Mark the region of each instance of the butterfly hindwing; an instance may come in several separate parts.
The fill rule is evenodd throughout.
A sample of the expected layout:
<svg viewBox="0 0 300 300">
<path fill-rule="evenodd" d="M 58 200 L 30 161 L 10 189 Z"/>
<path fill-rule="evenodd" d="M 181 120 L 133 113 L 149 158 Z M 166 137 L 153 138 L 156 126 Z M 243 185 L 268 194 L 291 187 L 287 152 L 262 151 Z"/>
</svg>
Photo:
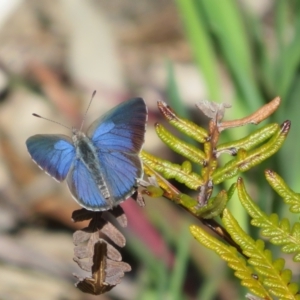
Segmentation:
<svg viewBox="0 0 300 300">
<path fill-rule="evenodd" d="M 133 194 L 136 189 L 137 183 L 137 179 L 141 178 L 143 174 L 141 161 L 137 154 L 128 154 L 116 151 L 112 152 L 106 152 L 100 149 L 98 155 L 100 163 L 100 167 L 104 176 L 107 185 L 115 205 L 125 200 Z"/>
<path fill-rule="evenodd" d="M 66 136 L 62 135 L 35 135 L 27 139 L 26 144 L 29 152 L 33 160 L 44 170 L 51 176 L 55 178 L 56 180 L 61 181 L 65 179 L 69 171 L 71 165 L 75 157 L 75 149 L 70 138 Z"/>
<path fill-rule="evenodd" d="M 109 209 L 111 206 L 107 200 L 103 196 L 100 191 L 99 187 L 98 187 L 96 182 L 92 175 L 85 165 L 80 159 L 76 159 L 67 177 L 67 181 L 70 191 L 74 198 L 79 204 L 87 209 L 92 210 L 100 211 Z"/>
</svg>

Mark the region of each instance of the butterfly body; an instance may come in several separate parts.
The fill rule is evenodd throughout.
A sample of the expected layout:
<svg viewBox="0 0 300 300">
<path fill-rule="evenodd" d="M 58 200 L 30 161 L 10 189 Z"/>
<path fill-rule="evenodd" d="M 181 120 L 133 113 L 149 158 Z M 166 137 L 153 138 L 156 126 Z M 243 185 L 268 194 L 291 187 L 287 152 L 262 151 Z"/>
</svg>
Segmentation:
<svg viewBox="0 0 300 300">
<path fill-rule="evenodd" d="M 147 108 L 142 98 L 134 98 L 119 105 L 92 123 L 86 134 L 75 129 L 72 130 L 72 139 L 63 135 L 36 135 L 29 138 L 26 143 L 29 152 L 33 160 L 48 174 L 58 181 L 66 180 L 73 197 L 80 205 L 90 210 L 100 211 L 110 209 L 128 198 L 135 192 L 138 181 L 143 175 L 142 164 L 139 157 L 139 153 L 143 144 L 147 117 Z"/>
<path fill-rule="evenodd" d="M 110 195 L 109 191 L 102 174 L 96 147 L 94 146 L 92 141 L 81 131 L 73 130 L 73 134 L 72 138 L 76 151 L 76 160 L 81 160 L 81 163 L 83 163 L 91 175 L 95 182 L 97 186 L 100 190 L 104 198 L 110 203 L 112 209 L 113 203 L 110 199 Z"/>
</svg>

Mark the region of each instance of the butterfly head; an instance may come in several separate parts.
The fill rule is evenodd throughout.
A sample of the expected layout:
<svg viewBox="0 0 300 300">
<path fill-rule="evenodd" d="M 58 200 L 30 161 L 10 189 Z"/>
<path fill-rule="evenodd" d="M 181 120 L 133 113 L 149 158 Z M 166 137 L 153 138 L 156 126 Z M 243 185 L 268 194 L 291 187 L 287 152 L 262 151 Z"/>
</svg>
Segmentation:
<svg viewBox="0 0 300 300">
<path fill-rule="evenodd" d="M 74 127 L 72 127 L 72 138 L 73 142 L 75 145 L 79 143 L 77 142 L 85 137 L 87 136 L 81 131 Z"/>
</svg>

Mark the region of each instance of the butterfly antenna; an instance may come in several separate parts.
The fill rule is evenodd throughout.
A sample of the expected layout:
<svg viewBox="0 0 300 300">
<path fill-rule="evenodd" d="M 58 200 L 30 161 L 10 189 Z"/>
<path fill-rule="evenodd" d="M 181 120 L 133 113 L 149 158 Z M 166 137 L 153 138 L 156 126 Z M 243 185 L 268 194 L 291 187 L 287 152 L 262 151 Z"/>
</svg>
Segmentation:
<svg viewBox="0 0 300 300">
<path fill-rule="evenodd" d="M 80 131 L 82 130 L 86 116 L 91 104 L 94 97 L 96 93 L 96 90 L 94 90 L 92 94 L 91 98 L 85 113 L 83 117 L 82 122 L 80 127 Z"/>
<path fill-rule="evenodd" d="M 53 123 L 58 124 L 68 129 L 72 130 L 73 129 L 63 124 L 53 120 L 43 117 L 37 114 L 33 113 L 32 115 L 39 118 L 49 121 Z"/>
</svg>

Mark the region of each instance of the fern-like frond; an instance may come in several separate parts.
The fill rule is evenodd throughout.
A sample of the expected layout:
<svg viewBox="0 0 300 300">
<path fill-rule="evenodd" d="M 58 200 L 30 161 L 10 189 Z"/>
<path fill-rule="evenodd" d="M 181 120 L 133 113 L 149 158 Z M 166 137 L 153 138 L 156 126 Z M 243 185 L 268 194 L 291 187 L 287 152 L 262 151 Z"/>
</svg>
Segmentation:
<svg viewBox="0 0 300 300">
<path fill-rule="evenodd" d="M 210 198 L 205 206 L 200 206 L 198 202 L 194 199 L 187 195 L 182 193 L 178 190 L 161 175 L 155 171 L 144 161 L 144 169 L 146 174 L 150 177 L 155 179 L 155 185 L 148 183 L 143 186 L 147 188 L 141 192 L 151 197 L 158 197 L 163 195 L 167 198 L 181 205 L 191 212 L 195 216 L 205 219 L 211 219 L 221 214 L 227 203 L 231 198 L 235 190 L 236 184 L 234 184 L 230 187 L 229 191 L 222 190 L 214 197 Z"/>
<path fill-rule="evenodd" d="M 156 123 L 155 128 L 157 134 L 161 140 L 175 152 L 183 156 L 191 161 L 200 165 L 203 165 L 205 162 L 205 155 L 203 151 L 196 147 L 181 140 L 173 135 L 168 131 L 160 124 Z"/>
<path fill-rule="evenodd" d="M 261 275 L 263 284 L 267 287 L 268 291 L 280 299 L 288 300 L 289 299 L 300 299 L 300 294 L 298 294 L 298 285 L 295 283 L 291 283 L 292 274 L 290 270 L 286 269 L 283 269 L 285 263 L 283 259 L 278 259 L 273 261 L 271 252 L 264 247 L 264 242 L 261 240 L 254 241 L 250 236 L 245 233 L 231 214 L 226 208 L 223 212 L 222 218 L 223 224 L 233 239 L 241 248 L 244 254 L 249 258 L 247 262 L 254 267 L 258 275 Z"/>
<path fill-rule="evenodd" d="M 144 162 L 150 166 L 151 168 L 160 173 L 167 179 L 175 179 L 179 182 L 184 184 L 191 189 L 196 190 L 203 184 L 203 180 L 201 176 L 191 171 L 189 167 L 188 169 L 185 162 L 183 165 L 175 164 L 170 162 L 154 156 L 144 151 L 141 151 L 140 155 Z"/>
<path fill-rule="evenodd" d="M 201 102 L 198 106 L 210 119 L 208 131 L 187 120 L 181 118 L 165 103 L 161 101 L 158 102 L 158 108 L 171 125 L 190 137 L 204 145 L 202 151 L 195 146 L 181 140 L 173 135 L 160 124 L 156 124 L 156 132 L 161 140 L 174 151 L 188 159 L 188 160 L 181 164 L 175 164 L 166 160 L 156 157 L 142 150 L 140 155 L 144 163 L 167 179 L 174 179 L 179 182 L 185 184 L 188 188 L 198 191 L 197 200 L 198 204 L 195 208 L 190 210 L 194 215 L 211 218 L 218 215 L 215 213 L 221 212 L 227 202 L 228 197 L 223 197 L 217 197 L 210 199 L 215 185 L 220 183 L 235 176 L 240 172 L 244 172 L 257 165 L 278 151 L 285 139 L 290 128 L 290 121 L 285 121 L 283 125 L 273 124 L 267 125 L 242 139 L 218 146 L 219 137 L 222 130 L 251 123 L 256 125 L 275 111 L 281 100 L 277 97 L 269 103 L 265 105 L 249 116 L 241 119 L 231 121 L 221 122 L 227 105 L 210 102 Z M 223 153 L 227 153 L 234 157 L 223 167 L 218 166 L 218 157 Z M 192 162 L 202 166 L 200 174 L 192 171 Z M 220 206 L 217 202 L 222 198 L 224 198 L 224 204 Z M 179 203 L 185 203 L 184 197 L 180 197 Z M 173 201 L 177 199 L 172 196 L 168 198 Z M 156 194 L 151 192 L 148 187 L 148 193 Z M 165 197 L 167 192 L 163 192 Z M 216 207 L 216 212 L 212 211 Z M 159 185 L 163 190 L 165 188 Z M 204 213 L 205 210 L 208 214 Z"/>
<path fill-rule="evenodd" d="M 203 143 L 208 140 L 209 136 L 208 131 L 203 128 L 188 120 L 181 118 L 165 103 L 161 101 L 158 101 L 158 107 L 160 111 L 170 124 L 176 128 L 183 133 L 201 143 Z"/>
<path fill-rule="evenodd" d="M 294 257 L 294 261 L 300 261 L 300 223 L 295 223 L 293 227 L 291 228 L 289 220 L 286 218 L 284 218 L 280 221 L 277 214 L 272 214 L 269 216 L 262 211 L 260 209 L 252 200 L 247 192 L 243 183 L 243 179 L 239 178 L 237 184 L 238 194 L 240 201 L 251 217 L 252 217 L 251 224 L 262 229 L 261 234 L 266 237 L 270 238 L 270 242 L 276 245 L 282 245 L 282 251 L 286 253 L 297 253 Z"/>
<path fill-rule="evenodd" d="M 202 228 L 195 225 L 190 226 L 190 230 L 192 234 L 196 240 L 207 248 L 212 250 L 219 255 L 222 259 L 226 261 L 231 269 L 235 270 L 235 276 L 241 280 L 241 284 L 249 289 L 253 293 L 258 296 L 264 299 L 272 299 L 266 288 L 262 284 L 260 280 L 254 274 L 253 268 L 251 266 L 247 265 L 245 259 L 237 252 L 236 248 L 227 245 L 217 239 L 209 234 L 204 230 Z"/>
<path fill-rule="evenodd" d="M 290 205 L 290 211 L 293 213 L 300 213 L 300 194 L 293 191 L 289 188 L 281 177 L 275 172 L 271 170 L 266 170 L 265 173 L 266 178 L 269 183 L 272 187 L 283 199 L 286 204 Z"/>
<path fill-rule="evenodd" d="M 217 152 L 219 152 L 223 151 L 227 149 L 234 148 L 237 150 L 241 149 L 248 150 L 252 149 L 270 138 L 274 133 L 280 129 L 280 125 L 276 123 L 272 123 L 265 126 L 261 128 L 256 130 L 252 133 L 248 135 L 248 136 L 238 140 L 226 143 L 221 144 L 217 146 Z"/>
<path fill-rule="evenodd" d="M 200 205 L 190 208 L 190 209 L 195 215 L 200 217 L 204 219 L 211 219 L 220 215 L 226 206 L 229 199 L 227 192 L 228 191 L 222 190 L 217 195 L 217 196 L 211 198 L 207 201 L 206 205 L 198 207 Z"/>
<path fill-rule="evenodd" d="M 231 160 L 223 167 L 217 169 L 212 175 L 213 181 L 216 184 L 220 183 L 235 176 L 240 172 L 244 172 L 248 170 L 254 166 L 259 164 L 271 156 L 279 150 L 286 138 L 290 128 L 290 121 L 285 121 L 278 130 L 274 133 L 272 137 L 269 141 L 257 148 L 247 151 L 243 149 L 239 149 L 238 153 L 236 158 Z"/>
<path fill-rule="evenodd" d="M 142 191 L 142 194 L 147 194 L 148 196 L 156 198 L 157 197 L 163 196 L 172 201 L 183 206 L 184 207 L 189 210 L 196 208 L 198 204 L 197 200 L 187 195 L 182 193 L 174 186 L 169 182 L 161 175 L 150 167 L 145 161 L 144 164 L 144 170 L 150 179 L 151 177 L 151 182 L 147 183 L 140 182 L 146 189 Z M 230 200 L 231 193 L 229 198 Z"/>
</svg>

